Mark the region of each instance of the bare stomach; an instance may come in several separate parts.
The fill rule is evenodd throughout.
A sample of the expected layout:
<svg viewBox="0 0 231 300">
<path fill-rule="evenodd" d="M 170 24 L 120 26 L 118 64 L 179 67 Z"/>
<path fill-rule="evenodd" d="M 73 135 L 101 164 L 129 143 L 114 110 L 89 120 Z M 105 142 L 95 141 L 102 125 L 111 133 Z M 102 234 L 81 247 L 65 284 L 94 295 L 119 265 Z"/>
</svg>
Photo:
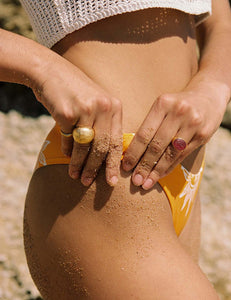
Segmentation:
<svg viewBox="0 0 231 300">
<path fill-rule="evenodd" d="M 192 271 L 197 279 L 201 272 L 191 262 L 176 240 L 173 226 L 170 206 L 164 192 L 158 184 L 149 192 L 144 192 L 131 184 L 130 175 L 121 171 L 118 185 L 113 189 L 106 184 L 103 169 L 89 189 L 84 188 L 79 181 L 71 180 L 67 174 L 67 166 L 56 165 L 44 167 L 37 170 L 32 178 L 26 200 L 24 235 L 28 263 L 33 277 L 42 294 L 45 299 L 114 299 L 170 299 L 170 295 L 164 298 L 153 287 L 153 282 L 158 283 L 162 276 L 163 271 L 172 266 L 173 273 L 164 273 L 162 286 L 171 286 L 173 281 L 178 286 L 184 286 L 174 271 L 183 269 L 187 266 L 189 270 L 182 272 L 190 277 Z M 175 10 L 149 9 L 120 15 L 97 22 L 69 35 L 52 48 L 77 66 L 113 96 L 119 98 L 123 105 L 123 132 L 134 132 L 138 129 L 156 98 L 163 93 L 180 91 L 185 87 L 197 69 L 197 59 L 193 17 Z M 191 214 L 182 242 L 193 257 L 197 251 L 193 238 L 198 235 L 199 221 L 199 207 L 198 204 Z M 188 169 L 193 170 L 196 161 L 200 167 L 201 156 L 194 153 L 186 164 Z M 165 292 L 165 287 L 161 291 Z"/>
<path fill-rule="evenodd" d="M 113 96 L 121 100 L 123 105 L 123 132 L 136 132 L 148 113 L 155 100 L 162 94 L 181 91 L 188 83 L 197 70 L 197 58 L 194 17 L 176 10 L 153 8 L 114 16 L 91 24 L 67 36 L 55 45 L 53 49 L 70 61 Z M 192 173 L 197 173 L 201 166 L 204 150 L 199 148 L 181 163 Z M 191 223 L 195 222 L 195 214 L 199 215 L 199 205 L 193 210 L 192 215 L 182 235 L 182 241 L 185 233 L 186 238 L 185 245 L 189 242 L 188 237 L 194 235 L 191 231 Z M 130 186 L 130 177 L 126 175 L 125 179 L 127 186 Z M 121 189 L 121 194 L 125 193 Z M 196 230 L 198 234 L 198 226 Z"/>
<path fill-rule="evenodd" d="M 61 54 L 87 74 L 92 79 L 111 94 L 121 100 L 123 104 L 123 124 L 124 132 L 135 132 L 144 119 L 156 98 L 161 94 L 167 92 L 176 92 L 181 90 L 185 87 L 197 68 L 196 44 L 194 36 L 194 28 L 193 17 L 178 11 L 159 9 L 146 9 L 146 10 L 114 16 L 89 25 L 82 29 L 71 34 L 55 45 L 54 50 Z"/>
</svg>

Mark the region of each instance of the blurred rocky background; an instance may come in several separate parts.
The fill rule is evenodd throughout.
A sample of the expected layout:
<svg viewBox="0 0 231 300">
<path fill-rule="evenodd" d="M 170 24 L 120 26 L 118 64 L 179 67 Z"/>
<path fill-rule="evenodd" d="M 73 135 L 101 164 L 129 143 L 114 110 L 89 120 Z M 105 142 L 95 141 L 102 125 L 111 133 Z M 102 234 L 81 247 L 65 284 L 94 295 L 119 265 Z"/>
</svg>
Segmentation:
<svg viewBox="0 0 231 300">
<path fill-rule="evenodd" d="M 41 299 L 30 277 L 23 250 L 22 225 L 24 201 L 28 183 L 32 173 L 36 157 L 44 138 L 54 122 L 46 111 L 35 99 L 30 89 L 14 84 L 0 83 L 0 300 L 37 300 Z M 231 175 L 231 104 L 227 110 L 221 126 L 207 147 L 206 166 L 201 189 L 202 209 L 202 237 L 200 265 L 216 288 L 222 300 L 231 300 Z M 26 36 L 35 39 L 25 13 L 17 0 L 0 0 L 0 27 Z"/>
<path fill-rule="evenodd" d="M 15 84 L 7 83 L 0 82 L 0 111 L 7 113 L 12 109 L 17 111 L 25 116 L 37 117 L 43 114 L 48 114 L 45 108 L 41 104 L 36 101 L 34 96 L 31 90 L 24 86 Z M 32 39 L 35 39 L 33 32 L 26 14 L 20 4 L 18 0 L 0 0 L 0 27 L 5 29 L 25 36 Z"/>
</svg>

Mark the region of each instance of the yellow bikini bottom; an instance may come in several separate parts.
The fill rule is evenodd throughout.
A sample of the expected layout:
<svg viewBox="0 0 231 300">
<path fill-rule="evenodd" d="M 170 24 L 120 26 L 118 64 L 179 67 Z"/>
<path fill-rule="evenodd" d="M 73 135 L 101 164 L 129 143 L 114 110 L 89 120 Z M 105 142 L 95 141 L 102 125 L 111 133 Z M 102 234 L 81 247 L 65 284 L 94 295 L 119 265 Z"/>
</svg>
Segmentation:
<svg viewBox="0 0 231 300">
<path fill-rule="evenodd" d="M 168 175 L 158 181 L 160 185 L 163 189 L 169 201 L 171 207 L 174 227 L 177 235 L 179 235 L 183 229 L 188 219 L 194 203 L 199 186 L 201 181 L 204 168 L 204 161 L 203 161 L 200 169 L 197 174 L 192 174 L 180 164 Z M 35 169 L 48 165 L 57 164 L 69 164 L 70 158 L 65 156 L 61 151 L 61 137 L 59 129 L 56 125 L 50 132 L 47 137 L 41 149 L 36 165 Z M 126 151 L 134 135 L 134 134 L 129 133 L 123 135 L 123 151 Z"/>
</svg>

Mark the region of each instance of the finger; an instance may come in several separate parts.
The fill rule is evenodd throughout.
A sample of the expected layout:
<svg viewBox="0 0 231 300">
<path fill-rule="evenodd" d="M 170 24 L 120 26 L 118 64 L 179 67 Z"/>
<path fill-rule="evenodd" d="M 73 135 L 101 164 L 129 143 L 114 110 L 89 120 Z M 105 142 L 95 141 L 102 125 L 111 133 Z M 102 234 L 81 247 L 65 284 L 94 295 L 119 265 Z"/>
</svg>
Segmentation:
<svg viewBox="0 0 231 300">
<path fill-rule="evenodd" d="M 138 186 L 142 185 L 149 175 L 152 170 L 153 169 L 168 146 L 172 139 L 172 138 L 178 130 L 178 126 L 179 126 L 178 122 L 169 123 L 172 121 L 168 116 L 162 123 L 155 135 L 147 147 L 147 149 L 134 171 L 132 177 L 132 183 Z M 169 126 L 170 123 L 173 126 Z M 175 151 L 175 156 L 177 153 Z"/>
<path fill-rule="evenodd" d="M 84 162 L 87 156 L 90 149 L 90 144 L 79 144 L 75 142 L 74 141 L 73 152 L 72 150 L 71 160 L 69 166 L 69 173 L 70 177 L 74 179 L 78 179 L 80 176 Z"/>
<path fill-rule="evenodd" d="M 187 147 L 187 152 L 184 152 L 180 155 L 178 157 L 174 162 L 165 172 L 166 173 L 163 173 L 159 179 L 164 177 L 166 176 L 174 170 L 176 166 L 182 162 L 191 152 L 195 150 L 191 145 L 190 143 Z"/>
<path fill-rule="evenodd" d="M 89 144 L 80 144 L 74 141 L 73 143 L 73 147 L 71 155 L 71 158 L 69 166 L 69 173 L 70 177 L 74 179 L 78 179 L 80 176 L 83 166 L 84 163 L 89 152 L 91 146 L 90 142 Z M 88 119 L 88 121 L 86 118 L 82 117 L 79 121 L 77 125 L 80 126 L 93 127 L 93 121 L 92 119 Z"/>
<path fill-rule="evenodd" d="M 172 162 L 176 160 L 178 155 L 179 155 L 178 151 L 174 149 L 174 147 L 170 144 L 166 149 L 162 156 L 148 176 L 142 185 L 143 189 L 147 190 L 153 187 L 153 186 L 162 176 L 172 163 Z"/>
<path fill-rule="evenodd" d="M 189 143 L 195 133 L 195 127 L 190 127 L 187 121 L 182 120 L 182 117 L 176 118 L 174 113 L 169 113 L 168 115 L 162 123 L 148 147 L 146 152 L 140 162 L 137 166 L 132 176 L 132 180 L 135 185 L 142 185 L 146 189 L 151 188 L 158 180 L 170 167 L 178 158 L 181 154 L 183 148 L 181 142 Z M 178 139 L 174 141 L 174 147 L 172 141 L 173 137 L 177 137 Z M 150 172 L 154 169 L 151 177 Z M 182 127 L 179 129 L 180 125 Z"/>
<path fill-rule="evenodd" d="M 196 158 L 203 159 L 204 155 L 204 152 L 201 152 L 202 154 L 198 156 L 199 151 L 200 153 L 201 148 L 206 142 L 204 139 L 203 141 L 200 139 L 195 139 L 193 138 L 187 146 L 187 147 L 177 159 L 170 167 L 162 176 L 163 177 L 167 176 L 168 174 L 172 172 L 175 167 L 183 161 L 186 160 L 184 159 L 190 155 L 188 154 L 190 154 L 194 153 L 193 158 L 194 156 L 194 162 Z"/>
<path fill-rule="evenodd" d="M 194 145 L 190 144 L 191 138 L 192 140 L 193 133 L 188 131 L 178 131 L 180 132 L 176 135 L 182 137 L 185 141 L 187 145 L 185 150 L 181 150 L 175 149 L 171 142 L 163 153 L 158 162 L 154 168 L 150 173 L 144 182 L 142 186 L 145 190 L 152 188 L 155 183 L 166 174 L 167 170 L 168 170 L 174 165 L 178 162 L 183 160 L 183 158 L 190 154 L 193 149 Z"/>
<path fill-rule="evenodd" d="M 115 108 L 116 112 L 112 117 L 111 130 L 111 136 L 108 155 L 107 154 L 106 167 L 106 180 L 110 186 L 115 186 L 118 181 L 118 176 L 120 169 L 122 153 L 123 149 L 122 126 L 122 111 L 121 107 Z M 120 103 L 118 103 L 118 106 L 120 106 Z"/>
<path fill-rule="evenodd" d="M 63 153 L 65 155 L 70 157 L 72 152 L 73 146 L 73 141 L 72 132 L 74 128 L 74 126 L 72 125 L 70 126 L 66 126 L 64 130 L 64 128 L 60 129 L 61 137 L 61 150 Z"/>
<path fill-rule="evenodd" d="M 125 153 L 124 156 L 122 163 L 123 168 L 125 171 L 129 171 L 135 167 L 139 160 L 146 150 L 147 147 L 154 135 L 160 126 L 165 116 L 165 112 L 164 110 L 159 108 L 160 99 L 159 101 L 157 98 L 157 100 L 153 105 L 146 118 L 137 132 L 134 137 L 131 143 Z"/>
<path fill-rule="evenodd" d="M 110 139 L 111 121 L 109 117 L 110 116 L 105 115 L 104 117 L 103 113 L 101 116 L 97 118 L 97 120 L 94 125 L 95 133 L 95 137 L 92 143 L 92 146 L 90 151 L 85 165 L 81 176 L 81 181 L 83 185 L 88 186 L 92 183 L 95 178 L 100 167 L 105 159 L 109 149 Z"/>
</svg>

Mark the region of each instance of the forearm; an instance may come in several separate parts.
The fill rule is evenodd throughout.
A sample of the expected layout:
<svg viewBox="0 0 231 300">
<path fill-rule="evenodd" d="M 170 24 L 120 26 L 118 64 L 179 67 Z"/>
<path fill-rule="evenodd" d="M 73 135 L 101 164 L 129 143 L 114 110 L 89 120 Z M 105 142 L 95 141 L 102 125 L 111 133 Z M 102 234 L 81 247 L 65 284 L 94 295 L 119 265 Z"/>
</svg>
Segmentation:
<svg viewBox="0 0 231 300">
<path fill-rule="evenodd" d="M 36 42 L 22 36 L 0 29 L 0 81 L 12 82 L 17 83 L 23 84 L 27 86 L 32 87 L 34 83 L 37 79 L 41 77 L 43 68 L 52 56 L 57 55 L 57 54 L 37 43 Z"/>
<path fill-rule="evenodd" d="M 231 21 L 224 22 L 220 21 L 213 24 L 201 25 L 203 26 L 204 38 L 203 47 L 201 50 L 198 72 L 189 85 L 194 85 L 195 83 L 201 85 L 206 85 L 209 81 L 211 88 L 211 92 L 213 92 L 213 87 L 219 88 L 220 94 L 224 99 L 224 96 L 228 104 L 230 100 L 231 94 Z"/>
</svg>

